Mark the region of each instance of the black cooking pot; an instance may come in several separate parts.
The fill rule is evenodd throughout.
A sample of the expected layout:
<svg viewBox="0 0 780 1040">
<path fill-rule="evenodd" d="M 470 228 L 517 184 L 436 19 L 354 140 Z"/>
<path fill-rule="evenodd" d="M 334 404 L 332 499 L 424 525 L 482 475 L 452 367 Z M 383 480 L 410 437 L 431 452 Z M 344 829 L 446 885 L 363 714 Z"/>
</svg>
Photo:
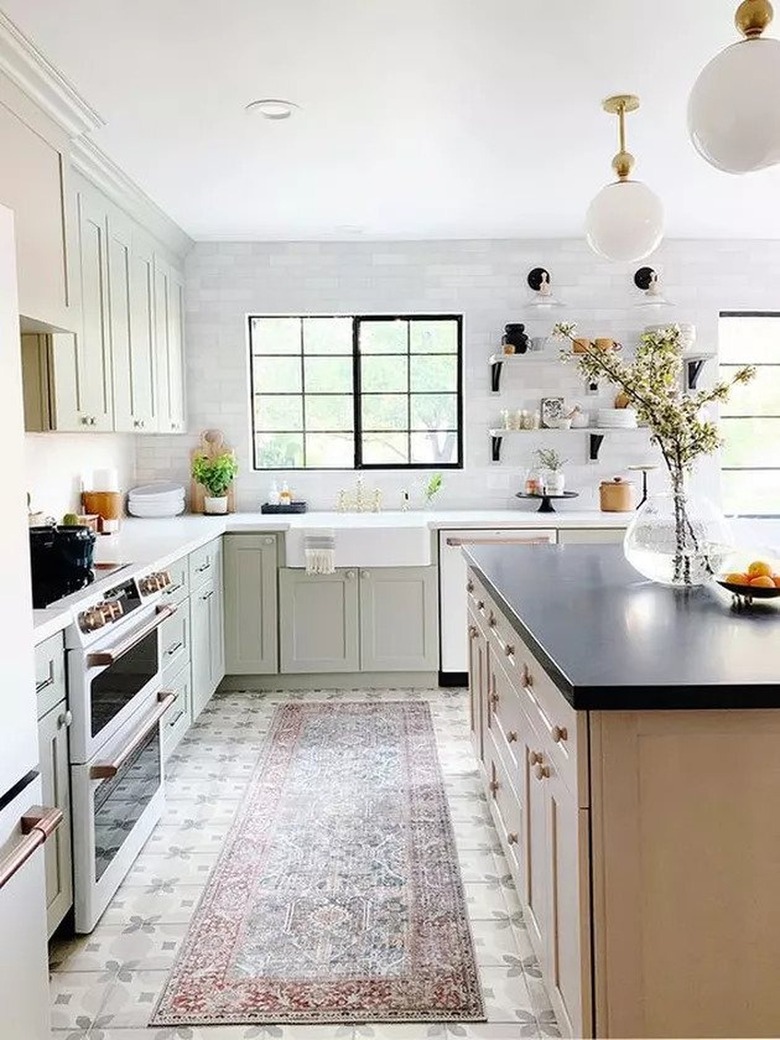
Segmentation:
<svg viewBox="0 0 780 1040">
<path fill-rule="evenodd" d="M 93 579 L 93 556 L 96 537 L 93 531 L 84 526 L 57 526 L 52 525 L 29 528 L 33 598 L 34 608 L 41 608 L 89 584 Z"/>
</svg>

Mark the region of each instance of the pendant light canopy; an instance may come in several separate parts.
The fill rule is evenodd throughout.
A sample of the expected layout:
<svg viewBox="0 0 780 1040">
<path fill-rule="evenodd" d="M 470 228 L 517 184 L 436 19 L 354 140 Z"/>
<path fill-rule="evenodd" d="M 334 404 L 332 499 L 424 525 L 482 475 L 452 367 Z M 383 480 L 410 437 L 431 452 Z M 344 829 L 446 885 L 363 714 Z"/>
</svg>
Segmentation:
<svg viewBox="0 0 780 1040">
<path fill-rule="evenodd" d="M 688 128 L 693 145 L 711 165 L 726 172 L 739 174 L 753 171 L 780 163 L 780 41 L 761 36 L 774 17 L 770 0 L 744 0 L 736 11 L 735 23 L 745 38 L 729 46 L 706 65 L 693 87 L 688 103 Z"/>
<path fill-rule="evenodd" d="M 639 109 L 639 99 L 632 95 L 618 95 L 604 100 L 603 107 L 608 114 L 617 114 L 619 123 L 619 150 L 611 163 L 619 179 L 606 186 L 592 200 L 586 215 L 586 234 L 589 245 L 598 254 L 613 261 L 637 261 L 647 256 L 659 245 L 663 232 L 663 207 L 657 196 L 642 183 L 629 179 L 635 159 L 625 148 L 625 114 Z"/>
</svg>

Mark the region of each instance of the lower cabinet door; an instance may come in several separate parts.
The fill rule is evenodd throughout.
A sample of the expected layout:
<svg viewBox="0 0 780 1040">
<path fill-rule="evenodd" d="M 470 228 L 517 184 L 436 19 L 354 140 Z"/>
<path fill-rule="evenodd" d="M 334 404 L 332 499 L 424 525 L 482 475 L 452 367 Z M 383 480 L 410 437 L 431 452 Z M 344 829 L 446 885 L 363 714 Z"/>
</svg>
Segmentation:
<svg viewBox="0 0 780 1040">
<path fill-rule="evenodd" d="M 487 701 L 487 641 L 473 615 L 469 614 L 469 667 L 468 671 L 470 702 L 470 728 L 473 746 L 480 763 L 485 759 L 484 741 L 485 716 Z"/>
<path fill-rule="evenodd" d="M 229 675 L 264 674 L 277 674 L 278 667 L 277 540 L 274 535 L 256 535 L 232 534 L 225 537 L 225 579 L 224 584 L 226 621 L 225 628 L 226 669 Z"/>
<path fill-rule="evenodd" d="M 304 570 L 284 568 L 279 571 L 280 585 L 280 644 L 282 673 L 356 672 L 360 670 L 359 639 L 359 607 L 358 572 L 354 570 L 341 570 L 331 575 L 307 575 Z"/>
<path fill-rule="evenodd" d="M 360 571 L 360 604 L 361 660 L 362 670 L 370 672 L 403 671 L 432 671 L 438 669 L 438 622 L 436 572 L 435 567 L 403 567 L 399 568 L 378 568 Z"/>
<path fill-rule="evenodd" d="M 225 636 L 224 613 L 224 566 L 222 544 L 220 540 L 217 546 L 215 556 L 214 594 L 209 600 L 211 640 L 211 675 L 212 693 L 225 676 Z"/>
<path fill-rule="evenodd" d="M 38 721 L 40 767 L 44 805 L 60 808 L 63 812 L 63 821 L 44 845 L 48 936 L 51 936 L 73 903 L 69 773 L 68 758 L 68 729 L 70 718 L 64 699 Z"/>
<path fill-rule="evenodd" d="M 591 956 L 590 929 L 590 887 L 588 831 L 589 810 L 579 808 L 577 800 L 562 781 L 553 764 L 547 763 L 543 767 L 544 777 L 539 786 L 543 786 L 547 829 L 546 854 L 547 892 L 545 980 L 562 1036 L 589 1037 L 593 1035 L 590 993 Z"/>
<path fill-rule="evenodd" d="M 210 579 L 192 594 L 190 604 L 191 618 L 192 718 L 194 722 L 213 694 L 215 688 L 212 682 L 212 665 L 215 655 L 213 642 L 211 601 L 216 594 L 214 582 Z"/>
<path fill-rule="evenodd" d="M 547 809 L 543 772 L 545 765 L 541 742 L 528 721 L 522 728 L 519 735 L 521 750 L 518 759 L 520 774 L 520 798 L 525 811 L 524 872 L 524 890 L 521 894 L 521 901 L 524 905 L 524 914 L 530 938 L 544 971 L 546 968 L 546 940 L 549 924 L 547 917 L 549 868 L 546 851 L 547 839 Z"/>
</svg>

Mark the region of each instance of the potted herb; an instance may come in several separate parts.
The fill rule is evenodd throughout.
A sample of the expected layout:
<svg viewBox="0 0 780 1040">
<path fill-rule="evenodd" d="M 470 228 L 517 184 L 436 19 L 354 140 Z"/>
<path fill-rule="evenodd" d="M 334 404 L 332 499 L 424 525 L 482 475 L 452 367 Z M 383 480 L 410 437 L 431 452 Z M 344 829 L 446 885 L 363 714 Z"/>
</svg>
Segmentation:
<svg viewBox="0 0 780 1040">
<path fill-rule="evenodd" d="M 232 452 L 225 452 L 214 457 L 210 457 L 202 454 L 195 455 L 192 462 L 192 476 L 195 481 L 202 486 L 207 493 L 204 498 L 204 511 L 208 514 L 227 514 L 227 493 L 238 472 L 238 464 Z"/>
<path fill-rule="evenodd" d="M 443 480 L 440 473 L 434 473 L 424 488 L 425 505 L 430 506 L 436 496 L 441 491 L 443 484 Z"/>
<path fill-rule="evenodd" d="M 687 488 L 687 478 L 696 459 L 713 452 L 721 445 L 717 424 L 705 415 L 705 406 L 727 400 L 732 386 L 749 382 L 756 372 L 751 365 L 739 369 L 732 379 L 698 391 L 685 391 L 682 384 L 683 348 L 679 326 L 673 325 L 650 330 L 642 335 L 633 361 L 622 360 L 613 352 L 602 351 L 591 341 L 578 339 L 579 352 L 564 351 L 564 359 L 573 359 L 588 381 L 605 380 L 620 388 L 637 414 L 638 420 L 652 430 L 652 440 L 659 448 L 670 477 L 671 492 L 648 498 L 627 530 L 624 546 L 627 559 L 642 575 L 665 584 L 682 587 L 704 584 L 729 552 L 726 523 L 713 506 L 704 500 L 695 501 Z M 558 322 L 553 329 L 553 336 L 574 341 L 576 325 Z"/>
<path fill-rule="evenodd" d="M 539 448 L 534 453 L 541 467 L 544 471 L 543 483 L 545 492 L 549 495 L 563 495 L 565 487 L 565 475 L 562 468 L 568 460 L 562 458 L 555 448 Z"/>
</svg>

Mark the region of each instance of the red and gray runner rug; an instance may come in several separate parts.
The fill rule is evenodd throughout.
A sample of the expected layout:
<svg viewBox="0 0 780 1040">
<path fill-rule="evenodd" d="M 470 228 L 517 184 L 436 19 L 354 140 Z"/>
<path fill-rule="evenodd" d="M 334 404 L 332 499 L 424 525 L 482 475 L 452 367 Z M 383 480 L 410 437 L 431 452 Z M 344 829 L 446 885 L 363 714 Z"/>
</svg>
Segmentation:
<svg viewBox="0 0 780 1040">
<path fill-rule="evenodd" d="M 425 702 L 376 702 L 368 703 L 291 703 L 278 707 L 266 751 L 247 791 L 151 1021 L 150 1025 L 186 1025 L 279 1023 L 485 1021 L 484 1012 L 456 851 L 429 708 Z"/>
</svg>

